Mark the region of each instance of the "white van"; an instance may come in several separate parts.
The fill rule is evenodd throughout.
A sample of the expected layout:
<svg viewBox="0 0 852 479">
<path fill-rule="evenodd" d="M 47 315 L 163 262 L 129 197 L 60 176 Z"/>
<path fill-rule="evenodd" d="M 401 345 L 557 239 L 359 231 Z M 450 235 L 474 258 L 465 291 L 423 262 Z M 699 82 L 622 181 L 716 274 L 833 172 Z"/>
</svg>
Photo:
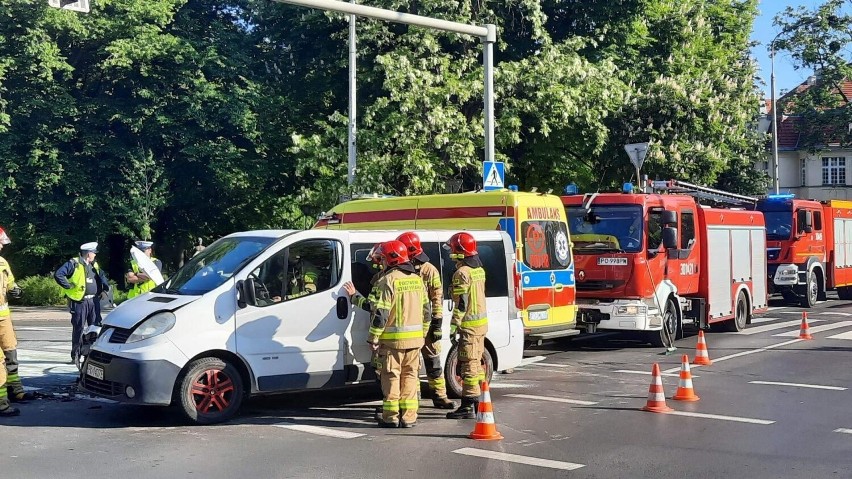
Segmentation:
<svg viewBox="0 0 852 479">
<path fill-rule="evenodd" d="M 367 338 L 369 314 L 350 305 L 342 283 L 350 279 L 363 294 L 368 294 L 373 270 L 365 257 L 375 243 L 395 239 L 402 231 L 266 230 L 236 233 L 218 240 L 196 256 L 165 283 L 146 294 L 123 303 L 107 316 L 101 333 L 83 367 L 81 385 L 88 393 L 122 402 L 153 405 L 177 405 L 192 422 L 203 424 L 221 422 L 235 414 L 245 396 L 286 391 L 337 387 L 375 380 Z M 521 363 L 524 329 L 515 306 L 511 267 L 514 259 L 513 244 L 505 231 L 473 231 L 487 275 L 489 331 L 483 360 L 489 381 L 494 370 L 512 369 Z M 448 292 L 454 266 L 442 244 L 456 231 L 420 231 L 423 249 L 443 275 L 445 288 L 444 331 L 449 331 L 451 301 Z M 446 337 L 443 346 L 446 381 L 450 394 L 461 392 L 456 349 Z M 316 291 L 306 294 L 302 278 L 310 270 Z"/>
</svg>

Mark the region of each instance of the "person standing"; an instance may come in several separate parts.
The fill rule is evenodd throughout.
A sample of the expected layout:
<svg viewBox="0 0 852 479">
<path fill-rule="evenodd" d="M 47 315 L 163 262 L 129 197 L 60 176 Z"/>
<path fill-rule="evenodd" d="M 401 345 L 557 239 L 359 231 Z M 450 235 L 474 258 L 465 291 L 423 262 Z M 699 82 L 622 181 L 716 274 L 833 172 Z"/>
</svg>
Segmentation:
<svg viewBox="0 0 852 479">
<path fill-rule="evenodd" d="M 375 284 L 376 298 L 367 340 L 373 350 L 379 352 L 382 366 L 381 379 L 383 395 L 383 414 L 377 425 L 388 428 L 399 427 L 406 428 L 415 427 L 419 402 L 417 393 L 419 388 L 419 352 L 424 343 L 423 321 L 428 305 L 422 280 L 409 260 L 406 247 L 398 240 L 383 242 L 378 253 L 385 271 Z"/>
<path fill-rule="evenodd" d="M 461 232 L 452 236 L 446 244 L 456 265 L 456 271 L 453 276 L 452 290 L 454 309 L 452 315 L 451 335 L 458 335 L 458 348 L 463 390 L 461 404 L 458 409 L 447 414 L 448 419 L 475 419 L 480 393 L 480 383 L 486 379 L 481 366 L 481 359 L 484 352 L 484 341 L 488 328 L 487 312 L 485 297 L 485 272 L 478 254 L 476 242 L 471 233 Z"/>
<path fill-rule="evenodd" d="M 156 287 L 156 283 L 144 272 L 140 268 L 137 261 L 131 257 L 130 270 L 126 273 L 125 278 L 128 283 L 133 285 L 128 292 L 127 299 L 131 299 L 142 294 L 146 293 Z M 144 253 L 149 258 L 150 258 L 160 272 L 162 272 L 162 262 L 153 256 L 153 242 L 147 241 L 136 241 L 135 246 Z"/>
<path fill-rule="evenodd" d="M 203 240 L 200 236 L 198 239 L 197 237 L 196 243 L 192 250 L 193 251 L 192 256 L 193 257 L 205 249 L 207 247 L 203 244 Z"/>
<path fill-rule="evenodd" d="M 64 289 L 64 293 L 68 300 L 72 326 L 72 349 L 71 354 L 72 362 L 76 363 L 80 350 L 83 329 L 88 325 L 97 324 L 97 313 L 95 302 L 99 293 L 105 291 L 109 291 L 109 284 L 104 284 L 100 269 L 95 260 L 98 246 L 97 241 L 80 245 L 80 257 L 72 258 L 55 271 L 54 276 L 55 281 Z"/>
<path fill-rule="evenodd" d="M 441 363 L 441 348 L 443 313 L 443 287 L 440 273 L 436 267 L 429 262 L 429 258 L 423 250 L 419 236 L 413 232 L 405 232 L 396 239 L 406 246 L 411 261 L 424 283 L 430 305 L 430 315 L 424 318 L 424 326 L 427 328 L 423 347 L 421 351 L 427 374 L 429 386 L 433 393 L 433 406 L 440 409 L 455 409 L 455 404 L 448 399 L 447 395 L 443 369 Z"/>
<path fill-rule="evenodd" d="M 16 335 L 13 326 L 7 297 L 20 298 L 22 294 L 21 288 L 16 284 L 15 279 L 8 262 L 0 256 L 0 360 L 4 362 L 0 367 L 0 417 L 6 417 L 20 415 L 20 410 L 11 406 L 10 402 L 24 402 L 34 398 L 31 393 L 25 392 L 20 378 L 18 374 L 17 345 Z M 12 242 L 4 230 L 0 227 L 0 249 Z"/>
</svg>

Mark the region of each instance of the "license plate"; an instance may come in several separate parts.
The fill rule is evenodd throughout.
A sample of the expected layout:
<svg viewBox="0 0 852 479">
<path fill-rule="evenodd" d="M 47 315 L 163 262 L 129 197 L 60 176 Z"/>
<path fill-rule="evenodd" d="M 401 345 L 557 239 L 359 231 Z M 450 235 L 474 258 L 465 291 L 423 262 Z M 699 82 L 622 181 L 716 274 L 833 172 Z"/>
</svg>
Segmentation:
<svg viewBox="0 0 852 479">
<path fill-rule="evenodd" d="M 624 266 L 628 265 L 628 258 L 606 257 L 602 257 L 598 259 L 598 265 L 605 266 Z"/>
<path fill-rule="evenodd" d="M 104 379 L 104 372 L 103 368 L 90 364 L 88 364 L 87 367 L 86 374 L 97 379 L 102 380 Z"/>
<path fill-rule="evenodd" d="M 529 314 L 529 320 L 534 321 L 548 320 L 548 312 L 546 311 L 530 311 Z"/>
</svg>

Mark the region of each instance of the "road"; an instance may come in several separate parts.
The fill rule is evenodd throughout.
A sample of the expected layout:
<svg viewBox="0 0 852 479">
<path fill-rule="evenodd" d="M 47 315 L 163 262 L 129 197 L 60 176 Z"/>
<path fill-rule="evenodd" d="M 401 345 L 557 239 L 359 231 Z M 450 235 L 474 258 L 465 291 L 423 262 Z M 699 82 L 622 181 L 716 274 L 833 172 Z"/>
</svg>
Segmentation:
<svg viewBox="0 0 852 479">
<path fill-rule="evenodd" d="M 548 344 L 528 351 L 524 366 L 494 378 L 492 392 L 497 427 L 505 439 L 487 443 L 468 439 L 475 421 L 449 421 L 425 399 L 417 427 L 409 430 L 376 429 L 372 417 L 379 398 L 371 387 L 270 397 L 250 400 L 241 415 L 227 424 L 204 427 L 184 426 L 176 412 L 165 409 L 127 406 L 74 394 L 74 368 L 68 361 L 70 327 L 63 321 L 17 321 L 25 381 L 48 398 L 22 405 L 22 416 L 3 420 L 0 466 L 8 477 L 215 477 L 449 477 L 694 478 L 717 477 L 781 478 L 852 477 L 852 390 L 852 368 L 848 367 L 852 342 L 852 302 L 829 300 L 809 312 L 812 341 L 797 340 L 802 309 L 776 305 L 741 333 L 708 333 L 706 337 L 712 366 L 691 368 L 698 402 L 671 401 L 677 386 L 682 353 L 694 357 L 696 338 L 694 332 L 677 341 L 677 353 L 669 355 L 624 336 L 609 334 Z M 660 363 L 667 400 L 674 414 L 645 413 L 652 363 Z"/>
</svg>

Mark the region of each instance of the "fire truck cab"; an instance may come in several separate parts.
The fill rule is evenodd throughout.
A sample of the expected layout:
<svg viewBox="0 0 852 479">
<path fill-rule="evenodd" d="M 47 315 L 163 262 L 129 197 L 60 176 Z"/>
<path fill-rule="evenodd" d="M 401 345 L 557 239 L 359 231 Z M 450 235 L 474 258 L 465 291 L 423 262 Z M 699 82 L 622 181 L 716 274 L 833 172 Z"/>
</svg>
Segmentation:
<svg viewBox="0 0 852 479">
<path fill-rule="evenodd" d="M 641 331 L 648 341 L 657 346 L 670 345 L 680 331 L 684 322 L 690 320 L 700 327 L 717 326 L 734 332 L 745 328 L 753 313 L 766 308 L 766 267 L 764 222 L 761 214 L 753 211 L 708 208 L 697 203 L 693 197 L 683 194 L 634 194 L 626 187 L 624 193 L 603 193 L 563 196 L 573 241 L 579 314 L 593 317 L 601 330 Z"/>
</svg>

